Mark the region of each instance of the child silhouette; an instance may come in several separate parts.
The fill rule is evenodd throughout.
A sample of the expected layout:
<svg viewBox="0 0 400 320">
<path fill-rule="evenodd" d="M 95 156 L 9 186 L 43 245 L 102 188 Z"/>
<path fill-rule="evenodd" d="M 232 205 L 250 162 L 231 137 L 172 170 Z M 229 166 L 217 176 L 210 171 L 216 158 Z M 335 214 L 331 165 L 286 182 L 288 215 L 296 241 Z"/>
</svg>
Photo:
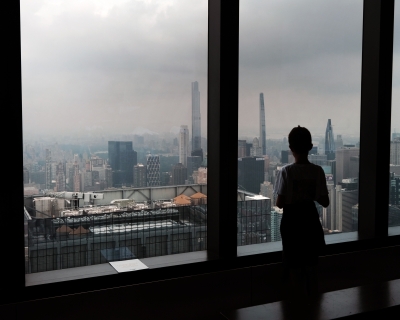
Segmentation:
<svg viewBox="0 0 400 320">
<path fill-rule="evenodd" d="M 316 269 L 318 262 L 318 257 L 325 244 L 323 231 L 314 200 L 326 208 L 329 204 L 329 200 L 325 174 L 321 167 L 308 161 L 308 153 L 312 146 L 312 138 L 308 129 L 299 126 L 292 129 L 288 137 L 290 149 L 295 159 L 294 163 L 285 165 L 279 173 L 275 185 L 275 194 L 277 195 L 276 206 L 284 210 L 280 228 L 283 250 L 283 262 L 285 274 L 289 274 L 290 296 L 295 299 L 318 294 Z"/>
</svg>

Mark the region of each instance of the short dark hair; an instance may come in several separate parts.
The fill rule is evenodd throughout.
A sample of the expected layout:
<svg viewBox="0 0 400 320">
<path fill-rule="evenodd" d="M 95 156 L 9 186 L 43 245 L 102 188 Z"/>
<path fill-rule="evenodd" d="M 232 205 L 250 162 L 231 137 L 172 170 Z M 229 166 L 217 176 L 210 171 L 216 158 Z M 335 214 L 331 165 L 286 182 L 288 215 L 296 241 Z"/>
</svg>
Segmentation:
<svg viewBox="0 0 400 320">
<path fill-rule="evenodd" d="M 290 149 L 295 152 L 301 154 L 308 153 L 309 149 L 310 151 L 312 147 L 312 139 L 310 131 L 306 128 L 299 125 L 298 127 L 293 128 L 290 132 L 288 137 Z"/>
</svg>

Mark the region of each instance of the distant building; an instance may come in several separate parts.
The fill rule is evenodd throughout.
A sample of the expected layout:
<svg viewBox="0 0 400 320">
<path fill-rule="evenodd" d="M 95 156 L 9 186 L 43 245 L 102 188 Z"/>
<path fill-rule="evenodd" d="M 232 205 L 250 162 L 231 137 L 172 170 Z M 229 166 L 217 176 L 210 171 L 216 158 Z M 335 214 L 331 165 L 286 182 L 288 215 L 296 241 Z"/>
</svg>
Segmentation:
<svg viewBox="0 0 400 320">
<path fill-rule="evenodd" d="M 255 137 L 253 140 L 253 142 L 252 146 L 250 150 L 250 156 L 255 157 L 261 157 L 262 155 L 262 147 L 260 147 L 259 143 L 259 139 Z"/>
<path fill-rule="evenodd" d="M 259 105 L 260 111 L 259 128 L 260 132 L 259 141 L 259 145 L 261 149 L 261 155 L 266 155 L 266 134 L 265 115 L 264 97 L 263 93 L 260 93 L 260 107 Z M 258 155 L 259 154 L 255 155 L 258 156 Z"/>
<path fill-rule="evenodd" d="M 172 169 L 172 185 L 180 185 L 185 184 L 185 180 L 187 179 L 187 168 L 181 163 L 177 163 Z"/>
<path fill-rule="evenodd" d="M 335 158 L 335 144 L 331 119 L 328 119 L 325 136 L 325 155 L 327 155 L 327 160 L 334 160 Z"/>
<path fill-rule="evenodd" d="M 147 167 L 144 165 L 140 163 L 134 166 L 133 180 L 133 183 L 134 187 L 138 188 L 139 187 L 146 187 L 147 185 Z"/>
<path fill-rule="evenodd" d="M 336 185 L 336 213 L 335 211 L 336 218 L 336 229 L 343 232 L 350 232 L 354 231 L 354 225 L 352 207 L 358 203 L 358 189 L 354 190 L 349 190 L 343 189 L 341 185 Z"/>
<path fill-rule="evenodd" d="M 344 147 L 336 151 L 336 178 L 335 180 L 337 184 L 343 180 L 341 179 L 350 178 L 358 178 L 358 165 L 357 165 L 359 153 L 359 148 L 353 147 Z M 353 158 L 351 161 L 352 156 L 357 158 Z"/>
<path fill-rule="evenodd" d="M 147 186 L 151 187 L 156 186 L 160 186 L 160 157 L 157 155 L 147 155 L 146 158 L 146 162 L 147 170 L 146 168 L 147 176 Z"/>
<path fill-rule="evenodd" d="M 246 157 L 247 155 L 246 151 L 247 145 L 246 140 L 238 140 L 238 158 Z"/>
<path fill-rule="evenodd" d="M 390 154 L 390 164 L 395 165 L 400 165 L 400 139 L 398 136 L 391 141 Z"/>
<path fill-rule="evenodd" d="M 337 135 L 336 142 L 335 141 L 335 146 L 336 150 L 337 150 L 343 147 L 344 146 L 343 142 L 342 135 Z"/>
<path fill-rule="evenodd" d="M 181 125 L 179 136 L 179 163 L 183 164 L 186 168 L 187 166 L 187 158 L 189 155 L 189 133 L 188 126 L 186 125 Z"/>
<path fill-rule="evenodd" d="M 244 158 L 238 158 L 238 189 L 251 192 L 257 194 L 260 192 L 260 186 L 264 181 L 264 157 L 246 157 Z"/>
<path fill-rule="evenodd" d="M 200 101 L 200 97 L 199 86 L 197 81 L 193 82 L 192 83 L 192 152 L 197 152 L 196 156 L 197 154 L 199 157 L 201 152 L 201 156 L 202 158 L 201 138 L 201 124 Z"/>
<path fill-rule="evenodd" d="M 325 154 L 321 155 L 317 154 L 313 154 L 308 156 L 308 160 L 312 163 L 321 166 L 326 166 L 327 164 L 327 155 Z"/>
<path fill-rule="evenodd" d="M 281 239 L 280 226 L 283 214 L 283 209 L 281 209 L 277 207 L 273 207 L 271 211 L 271 242 L 279 241 L 283 240 Z"/>
<path fill-rule="evenodd" d="M 274 196 L 273 192 L 274 186 L 271 182 L 268 181 L 264 181 L 260 186 L 260 195 L 270 198 L 274 204 Z"/>
<path fill-rule="evenodd" d="M 134 151 L 132 147 L 132 141 L 108 141 L 108 151 L 109 163 L 112 169 L 113 175 L 113 187 L 131 186 L 133 183 L 133 168 L 137 163 L 137 152 Z"/>
<path fill-rule="evenodd" d="M 28 184 L 30 182 L 29 171 L 26 167 L 23 167 L 23 178 L 24 184 Z"/>
<path fill-rule="evenodd" d="M 192 176 L 194 171 L 197 171 L 201 164 L 203 159 L 199 156 L 191 156 L 187 157 L 187 179 L 189 179 L 193 184 L 193 180 Z"/>
</svg>

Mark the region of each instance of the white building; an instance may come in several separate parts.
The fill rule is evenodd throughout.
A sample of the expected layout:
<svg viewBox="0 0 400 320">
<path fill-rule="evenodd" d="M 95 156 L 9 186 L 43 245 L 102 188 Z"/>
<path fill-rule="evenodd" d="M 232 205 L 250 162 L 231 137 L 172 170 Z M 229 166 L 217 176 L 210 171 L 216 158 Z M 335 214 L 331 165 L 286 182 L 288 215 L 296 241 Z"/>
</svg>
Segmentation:
<svg viewBox="0 0 400 320">
<path fill-rule="evenodd" d="M 272 207 L 271 214 L 271 242 L 280 241 L 281 241 L 280 226 L 283 213 L 283 209 L 277 208 L 279 207 Z"/>
<path fill-rule="evenodd" d="M 186 168 L 187 166 L 187 158 L 189 155 L 189 133 L 188 126 L 186 125 L 181 125 L 179 136 L 179 162 L 182 163 Z"/>
</svg>

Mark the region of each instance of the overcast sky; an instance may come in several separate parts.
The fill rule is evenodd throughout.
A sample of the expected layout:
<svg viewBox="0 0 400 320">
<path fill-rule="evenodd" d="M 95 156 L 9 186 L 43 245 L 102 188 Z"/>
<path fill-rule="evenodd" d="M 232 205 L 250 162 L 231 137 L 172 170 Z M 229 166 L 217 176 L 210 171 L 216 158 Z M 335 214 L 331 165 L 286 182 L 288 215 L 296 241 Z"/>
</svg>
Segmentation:
<svg viewBox="0 0 400 320">
<path fill-rule="evenodd" d="M 21 0 L 23 108 L 25 136 L 35 134 L 50 135 L 69 134 L 86 132 L 124 134 L 151 132 L 176 132 L 181 124 L 191 125 L 191 81 L 198 81 L 201 94 L 202 134 L 206 136 L 207 68 L 207 0 L 51 0 Z M 332 119 L 335 134 L 359 136 L 360 105 L 362 19 L 362 0 L 242 0 L 240 16 L 239 109 L 239 136 L 258 136 L 259 93 L 263 92 L 265 98 L 267 137 L 283 137 L 294 126 L 299 124 L 310 128 L 313 134 L 324 134 L 328 117 Z M 400 14 L 400 10 L 396 10 L 394 73 L 392 125 L 400 133 Z"/>
</svg>

